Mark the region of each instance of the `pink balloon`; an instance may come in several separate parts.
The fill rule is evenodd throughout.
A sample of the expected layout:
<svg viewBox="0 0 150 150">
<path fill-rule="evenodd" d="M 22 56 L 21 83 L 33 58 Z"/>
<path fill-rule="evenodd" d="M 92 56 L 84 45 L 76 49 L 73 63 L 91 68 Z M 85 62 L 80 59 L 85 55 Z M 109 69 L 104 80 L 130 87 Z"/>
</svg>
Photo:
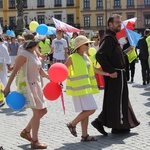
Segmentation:
<svg viewBox="0 0 150 150">
<path fill-rule="evenodd" d="M 58 83 L 52 82 L 48 82 L 50 83 L 47 83 L 43 90 L 43 93 L 46 99 L 53 101 L 57 99 L 61 94 L 62 90 L 60 85 Z"/>
<path fill-rule="evenodd" d="M 57 83 L 62 82 L 65 80 L 66 80 L 66 79 L 68 76 L 68 70 L 66 66 L 64 64 L 60 63 L 56 63 L 54 64 L 49 68 L 48 72 L 50 79 L 51 81 L 52 79 L 52 81 Z"/>
</svg>

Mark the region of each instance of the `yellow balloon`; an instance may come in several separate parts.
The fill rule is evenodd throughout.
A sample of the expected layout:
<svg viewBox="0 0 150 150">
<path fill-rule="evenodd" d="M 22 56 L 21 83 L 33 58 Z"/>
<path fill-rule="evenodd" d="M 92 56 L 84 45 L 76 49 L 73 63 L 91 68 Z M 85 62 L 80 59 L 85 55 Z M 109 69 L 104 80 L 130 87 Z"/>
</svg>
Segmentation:
<svg viewBox="0 0 150 150">
<path fill-rule="evenodd" d="M 94 56 L 96 53 L 96 49 L 92 47 L 88 49 L 88 52 L 90 56 Z"/>
<path fill-rule="evenodd" d="M 31 31 L 36 31 L 36 29 L 39 25 L 39 23 L 35 21 L 32 21 L 31 23 L 30 21 L 29 28 Z"/>
<path fill-rule="evenodd" d="M 93 66 L 96 68 L 100 68 L 101 67 L 99 63 L 95 60 L 93 63 Z"/>
</svg>

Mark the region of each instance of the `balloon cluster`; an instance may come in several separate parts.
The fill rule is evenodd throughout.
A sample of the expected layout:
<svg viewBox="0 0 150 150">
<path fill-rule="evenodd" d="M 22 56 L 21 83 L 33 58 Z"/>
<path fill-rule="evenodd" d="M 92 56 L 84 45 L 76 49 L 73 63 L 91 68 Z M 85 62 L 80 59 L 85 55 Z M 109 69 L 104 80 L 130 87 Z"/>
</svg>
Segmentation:
<svg viewBox="0 0 150 150">
<path fill-rule="evenodd" d="M 60 85 L 60 83 L 64 81 L 67 78 L 68 74 L 68 70 L 66 66 L 64 64 L 60 63 L 56 63 L 52 65 L 51 66 L 48 71 L 49 77 L 52 82 L 47 83 L 45 87 L 43 89 L 43 93 L 46 99 L 53 101 L 57 99 L 61 94 L 62 93 L 62 89 Z"/>
<path fill-rule="evenodd" d="M 56 34 L 56 28 L 47 26 L 46 24 L 42 24 L 38 25 L 40 24 L 36 21 L 31 21 L 29 25 L 29 29 L 32 31 L 36 31 L 39 35 L 45 35 Z"/>
<path fill-rule="evenodd" d="M 97 62 L 95 57 L 96 55 L 96 49 L 92 47 L 91 46 L 88 50 L 88 54 L 91 55 L 89 57 L 92 62 L 94 67 L 96 68 L 100 68 L 100 64 Z"/>
<path fill-rule="evenodd" d="M 14 37 L 16 36 L 13 30 L 6 30 L 6 34 L 9 36 Z"/>
</svg>

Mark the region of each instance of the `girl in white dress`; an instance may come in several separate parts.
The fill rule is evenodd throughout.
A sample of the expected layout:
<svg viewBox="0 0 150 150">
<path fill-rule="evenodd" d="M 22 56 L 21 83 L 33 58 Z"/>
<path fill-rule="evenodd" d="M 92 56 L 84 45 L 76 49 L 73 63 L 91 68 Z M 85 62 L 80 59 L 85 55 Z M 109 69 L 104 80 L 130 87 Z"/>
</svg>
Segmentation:
<svg viewBox="0 0 150 150">
<path fill-rule="evenodd" d="M 4 91 L 5 97 L 10 91 L 10 87 L 13 80 L 19 69 L 25 65 L 26 63 L 27 65 L 27 77 L 30 89 L 34 98 L 34 100 L 35 106 L 29 106 L 32 110 L 33 111 L 33 115 L 27 126 L 25 128 L 21 133 L 20 136 L 31 142 L 31 148 L 36 149 L 46 149 L 47 147 L 47 145 L 39 141 L 38 132 L 40 124 L 40 120 L 47 112 L 47 105 L 45 100 L 43 96 L 41 79 L 40 76 L 45 77 L 48 79 L 49 79 L 49 77 L 47 73 L 42 69 L 40 60 L 38 58 L 35 52 L 35 49 L 38 47 L 39 39 L 35 38 L 35 34 L 31 33 L 27 33 L 23 35 L 26 41 L 24 45 L 24 50 L 22 51 L 20 51 L 20 53 L 16 60 L 14 68 Z M 30 133 L 32 129 L 32 137 Z"/>
</svg>

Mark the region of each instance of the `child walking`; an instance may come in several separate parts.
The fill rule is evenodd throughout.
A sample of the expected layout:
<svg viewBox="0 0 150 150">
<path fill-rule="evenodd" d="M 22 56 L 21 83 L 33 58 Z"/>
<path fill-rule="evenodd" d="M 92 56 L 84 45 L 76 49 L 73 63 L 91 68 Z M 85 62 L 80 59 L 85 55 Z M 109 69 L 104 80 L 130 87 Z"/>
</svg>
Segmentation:
<svg viewBox="0 0 150 150">
<path fill-rule="evenodd" d="M 93 65 L 86 53 L 87 52 L 89 43 L 91 43 L 95 41 L 91 41 L 84 36 L 80 35 L 76 38 L 75 37 L 73 54 L 71 54 L 65 63 L 65 64 L 68 68 L 69 73 L 68 78 L 66 84 L 66 93 L 67 95 L 71 95 L 73 99 L 75 110 L 76 112 L 80 112 L 77 116 L 77 117 L 67 124 L 67 126 L 73 136 L 77 137 L 76 126 L 80 121 L 81 123 L 81 128 L 82 132 L 81 141 L 97 141 L 94 136 L 89 136 L 87 129 L 88 129 L 88 124 L 89 116 L 93 114 L 97 108 L 96 102 L 95 101 L 93 95 L 99 92 L 96 81 L 94 72 L 98 73 L 102 75 L 109 75 L 109 74 L 105 72 L 95 68 L 93 68 Z"/>
</svg>

